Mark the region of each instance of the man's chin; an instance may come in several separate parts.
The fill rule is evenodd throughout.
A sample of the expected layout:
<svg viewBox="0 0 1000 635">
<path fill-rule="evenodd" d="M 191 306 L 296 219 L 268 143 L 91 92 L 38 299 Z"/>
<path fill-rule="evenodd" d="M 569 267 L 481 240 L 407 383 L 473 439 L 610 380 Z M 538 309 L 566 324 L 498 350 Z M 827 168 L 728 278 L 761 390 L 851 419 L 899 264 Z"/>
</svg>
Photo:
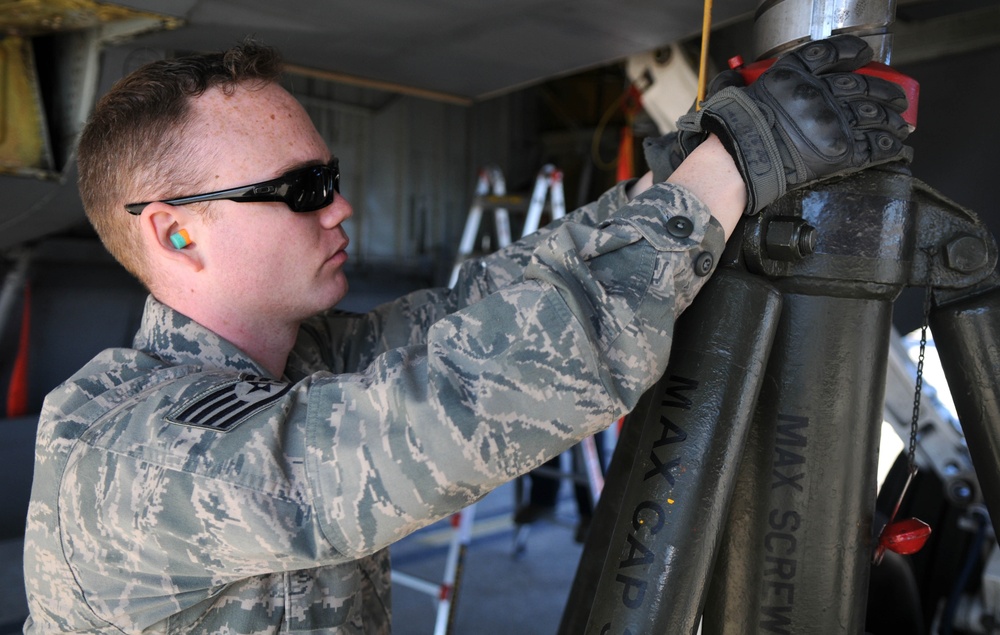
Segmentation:
<svg viewBox="0 0 1000 635">
<path fill-rule="evenodd" d="M 316 312 L 320 312 L 331 309 L 341 303 L 347 295 L 349 289 L 349 285 L 346 276 L 343 272 L 338 272 L 337 277 L 337 285 L 326 294 L 326 300 L 321 308 Z"/>
</svg>

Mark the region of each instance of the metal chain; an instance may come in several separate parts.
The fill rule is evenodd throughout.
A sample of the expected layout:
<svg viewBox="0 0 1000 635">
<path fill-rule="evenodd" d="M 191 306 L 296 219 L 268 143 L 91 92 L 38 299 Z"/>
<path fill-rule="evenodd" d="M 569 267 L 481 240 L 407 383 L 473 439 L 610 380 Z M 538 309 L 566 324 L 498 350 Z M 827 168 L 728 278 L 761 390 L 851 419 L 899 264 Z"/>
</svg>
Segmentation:
<svg viewBox="0 0 1000 635">
<path fill-rule="evenodd" d="M 911 474 L 917 471 L 915 459 L 915 455 L 922 390 L 924 365 L 932 295 L 933 277 L 933 258 L 936 251 L 934 248 L 925 250 L 928 256 L 928 275 L 923 304 L 923 310 L 920 345 L 917 363 L 915 390 L 907 459 L 908 459 L 908 467 Z"/>
</svg>

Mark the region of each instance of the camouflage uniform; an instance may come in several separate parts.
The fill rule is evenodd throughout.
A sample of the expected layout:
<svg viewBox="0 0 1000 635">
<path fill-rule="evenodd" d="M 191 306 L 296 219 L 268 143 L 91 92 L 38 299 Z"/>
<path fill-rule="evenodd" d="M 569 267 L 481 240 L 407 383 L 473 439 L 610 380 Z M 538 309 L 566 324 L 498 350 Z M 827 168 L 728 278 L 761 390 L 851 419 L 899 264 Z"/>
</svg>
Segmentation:
<svg viewBox="0 0 1000 635">
<path fill-rule="evenodd" d="M 106 350 L 47 397 L 40 422 L 33 493 L 25 544 L 25 570 L 31 613 L 24 632 L 276 633 L 281 632 L 387 633 L 390 628 L 389 545 L 417 529 L 445 517 L 601 429 L 630 409 L 666 366 L 675 316 L 690 302 L 721 253 L 724 233 L 702 204 L 681 188 L 661 183 L 628 204 L 621 185 L 559 223 L 496 254 L 466 264 L 455 290 L 423 290 L 359 316 L 323 315 L 304 323 L 282 378 L 273 378 L 241 351 L 193 321 L 150 298 L 133 349 Z"/>
</svg>

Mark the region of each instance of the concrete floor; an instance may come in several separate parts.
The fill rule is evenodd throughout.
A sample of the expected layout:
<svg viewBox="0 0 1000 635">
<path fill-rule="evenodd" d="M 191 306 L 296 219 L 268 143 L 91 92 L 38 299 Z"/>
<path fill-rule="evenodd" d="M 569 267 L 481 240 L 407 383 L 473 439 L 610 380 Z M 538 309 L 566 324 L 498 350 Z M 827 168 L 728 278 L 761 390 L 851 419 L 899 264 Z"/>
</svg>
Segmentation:
<svg viewBox="0 0 1000 635">
<path fill-rule="evenodd" d="M 540 521 L 530 526 L 523 552 L 514 553 L 515 527 L 512 522 L 513 502 L 513 486 L 507 484 L 477 503 L 472 541 L 468 549 L 454 613 L 454 635 L 535 635 L 554 635 L 557 631 L 582 548 L 573 539 L 576 521 L 575 503 L 568 493 L 561 497 L 554 522 Z M 394 570 L 436 581 L 442 580 L 451 528 L 446 522 L 428 528 L 405 539 L 392 548 Z M 420 635 L 433 633 L 437 612 L 434 597 L 396 583 L 393 587 L 394 635 Z"/>
</svg>

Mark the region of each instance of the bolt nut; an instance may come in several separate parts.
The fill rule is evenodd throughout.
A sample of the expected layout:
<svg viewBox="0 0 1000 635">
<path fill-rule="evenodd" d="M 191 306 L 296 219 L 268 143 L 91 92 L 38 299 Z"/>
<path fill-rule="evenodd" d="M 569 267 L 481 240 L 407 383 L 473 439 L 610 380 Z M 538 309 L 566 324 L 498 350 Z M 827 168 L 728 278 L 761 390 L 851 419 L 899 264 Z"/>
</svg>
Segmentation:
<svg viewBox="0 0 1000 635">
<path fill-rule="evenodd" d="M 787 261 L 796 261 L 814 252 L 816 239 L 816 229 L 801 219 L 797 218 L 774 218 L 768 224 L 765 239 L 765 246 L 768 257 L 774 260 Z"/>
<path fill-rule="evenodd" d="M 948 498 L 954 503 L 960 505 L 967 505 L 974 501 L 975 493 L 975 488 L 968 480 L 961 478 L 957 478 L 947 483 L 946 490 Z"/>
<path fill-rule="evenodd" d="M 970 273 L 982 268 L 989 262 L 987 247 L 979 237 L 965 235 L 952 240 L 946 247 L 944 255 L 946 264 L 949 268 L 962 273 Z"/>
</svg>

